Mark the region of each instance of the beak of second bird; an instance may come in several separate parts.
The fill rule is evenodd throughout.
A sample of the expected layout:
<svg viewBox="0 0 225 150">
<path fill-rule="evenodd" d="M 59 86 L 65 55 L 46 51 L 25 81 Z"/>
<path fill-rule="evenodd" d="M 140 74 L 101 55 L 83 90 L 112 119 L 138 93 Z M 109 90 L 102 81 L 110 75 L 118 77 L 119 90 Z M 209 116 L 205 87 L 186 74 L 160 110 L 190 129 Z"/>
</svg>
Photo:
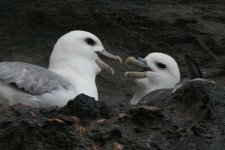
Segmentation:
<svg viewBox="0 0 225 150">
<path fill-rule="evenodd" d="M 151 71 L 151 70 L 147 65 L 146 61 L 142 58 L 137 59 L 131 56 L 132 57 L 128 57 L 125 62 L 125 64 L 132 63 L 135 65 L 143 68 L 143 70 L 138 72 L 139 71 L 129 71 L 125 72 L 125 76 L 128 77 L 139 77 L 144 78 L 146 77 L 146 73 L 147 71 Z"/>
</svg>

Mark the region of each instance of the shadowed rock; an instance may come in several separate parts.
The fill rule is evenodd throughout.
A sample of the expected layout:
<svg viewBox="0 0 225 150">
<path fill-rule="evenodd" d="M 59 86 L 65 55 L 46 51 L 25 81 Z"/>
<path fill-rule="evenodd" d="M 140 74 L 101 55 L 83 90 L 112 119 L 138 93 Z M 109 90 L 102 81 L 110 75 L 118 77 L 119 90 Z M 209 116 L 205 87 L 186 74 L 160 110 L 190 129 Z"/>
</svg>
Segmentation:
<svg viewBox="0 0 225 150">
<path fill-rule="evenodd" d="M 107 149 L 111 150 L 114 145 L 132 150 L 137 149 L 161 149 L 165 150 L 180 149 L 198 149 L 202 150 L 209 149 L 222 149 L 225 141 L 224 133 L 225 127 L 225 88 L 211 82 L 198 80 L 187 82 L 173 93 L 161 99 L 155 99 L 147 96 L 145 102 L 138 106 L 131 106 L 127 105 L 120 109 L 121 104 L 110 106 L 110 110 L 104 105 L 110 117 L 107 119 L 98 119 L 104 116 L 99 114 L 103 111 L 98 106 L 102 106 L 99 102 L 95 102 L 94 99 L 84 95 L 80 95 L 75 99 L 70 101 L 65 107 L 61 108 L 35 109 L 21 105 L 9 106 L 0 105 L 0 148 L 4 150 L 24 149 L 22 150 L 35 149 L 54 149 L 58 150 L 65 149 Z M 104 124 L 100 123 L 100 120 L 104 120 Z"/>
<path fill-rule="evenodd" d="M 100 101 L 95 101 L 95 99 L 87 96 L 83 94 L 79 95 L 73 100 L 71 100 L 67 103 L 68 104 L 61 109 L 61 113 L 67 115 L 74 115 L 80 118 L 88 118 L 105 117 L 109 117 L 109 111 L 107 107 L 104 102 Z"/>
</svg>

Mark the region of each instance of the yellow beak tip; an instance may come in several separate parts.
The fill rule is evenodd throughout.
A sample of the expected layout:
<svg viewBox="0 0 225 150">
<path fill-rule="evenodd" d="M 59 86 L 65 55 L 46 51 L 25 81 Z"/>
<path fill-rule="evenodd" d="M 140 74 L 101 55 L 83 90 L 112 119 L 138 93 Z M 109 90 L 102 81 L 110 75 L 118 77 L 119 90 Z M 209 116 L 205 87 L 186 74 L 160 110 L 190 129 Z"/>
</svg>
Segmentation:
<svg viewBox="0 0 225 150">
<path fill-rule="evenodd" d="M 130 62 L 136 59 L 132 56 L 131 56 L 127 58 L 125 62 L 125 64 L 129 64 L 127 63 Z"/>
</svg>

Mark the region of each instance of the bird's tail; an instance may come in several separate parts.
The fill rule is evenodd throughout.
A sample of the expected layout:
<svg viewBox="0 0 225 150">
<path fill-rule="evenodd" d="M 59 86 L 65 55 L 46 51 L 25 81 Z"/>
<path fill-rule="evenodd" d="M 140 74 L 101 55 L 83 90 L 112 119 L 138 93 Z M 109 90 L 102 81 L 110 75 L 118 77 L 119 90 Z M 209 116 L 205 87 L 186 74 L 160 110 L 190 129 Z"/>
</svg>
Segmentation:
<svg viewBox="0 0 225 150">
<path fill-rule="evenodd" d="M 203 78 L 203 74 L 199 67 L 190 56 L 186 55 L 184 56 L 185 60 L 185 64 L 186 66 L 189 79 Z"/>
</svg>

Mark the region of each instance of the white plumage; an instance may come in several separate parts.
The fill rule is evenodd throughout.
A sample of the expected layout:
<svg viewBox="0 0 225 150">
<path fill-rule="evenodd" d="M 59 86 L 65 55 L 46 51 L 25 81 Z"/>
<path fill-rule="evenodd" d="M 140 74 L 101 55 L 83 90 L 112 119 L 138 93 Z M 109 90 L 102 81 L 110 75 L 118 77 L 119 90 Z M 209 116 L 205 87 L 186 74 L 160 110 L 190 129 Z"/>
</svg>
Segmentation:
<svg viewBox="0 0 225 150">
<path fill-rule="evenodd" d="M 163 53 L 155 52 L 156 53 L 151 53 L 144 58 L 134 59 L 136 58 L 132 57 L 127 58 L 126 62 L 132 62 L 135 64 L 144 68 L 144 70 L 140 72 L 126 72 L 125 74 L 126 76 L 130 76 L 141 77 L 141 78 L 135 80 L 137 86 L 136 87 L 135 92 L 131 100 L 130 101 L 131 104 L 137 104 L 144 96 L 152 91 L 159 89 L 173 88 L 180 80 L 180 75 L 179 68 L 175 60 L 170 56 Z"/>
<path fill-rule="evenodd" d="M 114 70 L 102 61 L 97 54 L 99 52 L 108 57 L 121 61 L 121 57 L 112 55 L 105 50 L 100 40 L 94 35 L 88 32 L 82 31 L 71 31 L 60 38 L 55 45 L 49 60 L 49 67 L 48 69 L 38 66 L 30 64 L 17 62 L 4 62 L 0 63 L 0 103 L 12 105 L 18 103 L 20 103 L 34 107 L 64 106 L 68 101 L 74 98 L 79 94 L 83 93 L 98 100 L 98 94 L 95 79 L 96 75 L 103 69 L 114 75 Z"/>
</svg>

